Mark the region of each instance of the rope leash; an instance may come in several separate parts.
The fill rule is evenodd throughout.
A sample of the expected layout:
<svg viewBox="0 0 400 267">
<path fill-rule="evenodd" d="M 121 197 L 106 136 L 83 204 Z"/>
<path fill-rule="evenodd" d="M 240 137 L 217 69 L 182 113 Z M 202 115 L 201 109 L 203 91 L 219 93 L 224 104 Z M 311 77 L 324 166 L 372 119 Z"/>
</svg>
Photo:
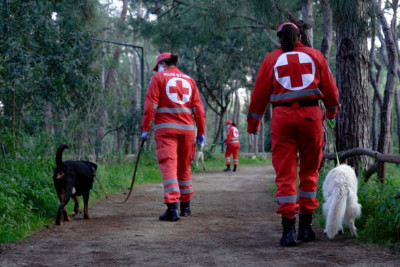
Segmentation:
<svg viewBox="0 0 400 267">
<path fill-rule="evenodd" d="M 337 151 L 336 144 L 336 140 L 334 131 L 335 121 L 336 123 L 335 119 L 329 120 L 328 118 L 327 123 L 328 127 L 329 125 L 330 132 L 333 142 L 334 151 L 336 155 L 336 158 L 337 162 L 336 166 L 339 166 L 340 164 L 340 163 Z"/>
<path fill-rule="evenodd" d="M 109 196 L 105 190 L 97 176 L 95 176 L 101 188 L 107 199 L 116 204 L 122 204 L 126 202 L 129 198 L 132 192 L 137 170 L 138 165 L 140 158 L 141 152 L 143 149 L 144 144 L 146 140 L 147 139 L 142 139 L 139 150 L 135 165 L 134 171 L 130 188 L 129 192 L 125 200 L 121 202 L 117 202 L 109 198 Z"/>
</svg>

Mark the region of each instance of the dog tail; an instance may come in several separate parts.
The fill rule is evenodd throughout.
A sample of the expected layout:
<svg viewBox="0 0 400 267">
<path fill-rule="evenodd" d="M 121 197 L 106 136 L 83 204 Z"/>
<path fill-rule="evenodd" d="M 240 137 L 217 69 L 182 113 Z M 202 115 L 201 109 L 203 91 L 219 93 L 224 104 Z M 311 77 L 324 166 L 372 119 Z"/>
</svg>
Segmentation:
<svg viewBox="0 0 400 267">
<path fill-rule="evenodd" d="M 346 210 L 346 205 L 348 194 L 346 187 L 339 187 L 334 190 L 330 204 L 330 207 L 328 208 L 328 212 L 326 220 L 326 227 L 325 231 L 329 239 L 333 239 L 338 232 L 343 229 L 343 221 Z"/>
<path fill-rule="evenodd" d="M 62 156 L 64 149 L 69 148 L 69 146 L 67 144 L 63 143 L 61 144 L 60 144 L 57 150 L 56 155 L 56 164 L 58 169 L 61 170 L 62 170 L 63 163 L 62 160 Z"/>
</svg>

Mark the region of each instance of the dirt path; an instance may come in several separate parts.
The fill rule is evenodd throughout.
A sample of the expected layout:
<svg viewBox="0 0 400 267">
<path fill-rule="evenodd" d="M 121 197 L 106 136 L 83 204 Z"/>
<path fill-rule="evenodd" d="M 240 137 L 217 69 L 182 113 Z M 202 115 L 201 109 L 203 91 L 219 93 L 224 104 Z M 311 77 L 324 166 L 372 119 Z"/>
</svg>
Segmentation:
<svg viewBox="0 0 400 267">
<path fill-rule="evenodd" d="M 400 262 L 399 254 L 394 254 L 358 244 L 344 235 L 331 242 L 327 240 L 321 227 L 315 227 L 318 241 L 291 248 L 279 248 L 278 241 L 281 235 L 280 217 L 275 214 L 276 204 L 271 192 L 271 186 L 274 182 L 274 173 L 271 166 L 249 166 L 240 168 L 238 172 L 225 173 L 220 170 L 194 174 L 193 179 L 195 194 L 192 200 L 192 216 L 176 222 L 163 222 L 158 220 L 158 216 L 166 210 L 161 200 L 163 191 L 161 184 L 146 185 L 135 188 L 129 201 L 123 205 L 116 205 L 107 200 L 97 201 L 90 209 L 93 220 L 84 220 L 79 217 L 63 226 L 52 225 L 19 242 L 9 244 L 0 248 L 0 266 L 180 266 L 358 266 L 399 266 Z M 116 200 L 122 200 L 124 196 L 115 196 Z"/>
</svg>

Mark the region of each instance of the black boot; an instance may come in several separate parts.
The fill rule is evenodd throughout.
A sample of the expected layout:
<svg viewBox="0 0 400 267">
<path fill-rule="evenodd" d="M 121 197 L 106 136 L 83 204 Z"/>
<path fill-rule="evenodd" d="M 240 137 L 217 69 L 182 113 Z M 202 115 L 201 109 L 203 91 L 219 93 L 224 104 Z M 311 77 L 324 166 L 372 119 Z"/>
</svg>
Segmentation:
<svg viewBox="0 0 400 267">
<path fill-rule="evenodd" d="M 180 216 L 185 217 L 189 216 L 191 215 L 190 202 L 190 201 L 186 202 L 181 202 L 180 205 Z"/>
<path fill-rule="evenodd" d="M 173 203 L 171 204 L 167 204 L 167 208 L 168 207 L 164 214 L 159 217 L 160 220 L 165 221 L 176 221 L 180 219 L 178 213 L 178 203 Z"/>
<path fill-rule="evenodd" d="M 227 167 L 224 171 L 224 172 L 232 170 L 230 168 L 230 165 L 227 165 Z"/>
<path fill-rule="evenodd" d="M 312 219 L 312 214 L 301 214 L 300 212 L 299 217 L 299 224 L 298 235 L 297 239 L 300 240 L 302 240 L 304 242 L 309 242 L 315 240 L 315 234 L 311 227 Z"/>
<path fill-rule="evenodd" d="M 237 166 L 234 166 L 233 172 L 236 172 L 237 170 Z"/>
<path fill-rule="evenodd" d="M 288 247 L 289 246 L 296 246 L 296 237 L 295 224 L 296 218 L 292 218 L 292 219 L 282 217 L 283 233 L 282 237 L 280 240 L 280 245 Z"/>
</svg>

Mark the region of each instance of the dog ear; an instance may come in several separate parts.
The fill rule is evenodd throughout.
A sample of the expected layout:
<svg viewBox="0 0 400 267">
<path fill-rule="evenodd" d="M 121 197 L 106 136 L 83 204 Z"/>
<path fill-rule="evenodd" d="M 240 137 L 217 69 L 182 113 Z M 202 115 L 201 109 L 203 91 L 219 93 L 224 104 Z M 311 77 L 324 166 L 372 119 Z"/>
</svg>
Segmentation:
<svg viewBox="0 0 400 267">
<path fill-rule="evenodd" d="M 62 179 L 64 176 L 64 172 L 62 171 L 61 171 L 57 172 L 56 180 L 57 179 Z"/>
</svg>

